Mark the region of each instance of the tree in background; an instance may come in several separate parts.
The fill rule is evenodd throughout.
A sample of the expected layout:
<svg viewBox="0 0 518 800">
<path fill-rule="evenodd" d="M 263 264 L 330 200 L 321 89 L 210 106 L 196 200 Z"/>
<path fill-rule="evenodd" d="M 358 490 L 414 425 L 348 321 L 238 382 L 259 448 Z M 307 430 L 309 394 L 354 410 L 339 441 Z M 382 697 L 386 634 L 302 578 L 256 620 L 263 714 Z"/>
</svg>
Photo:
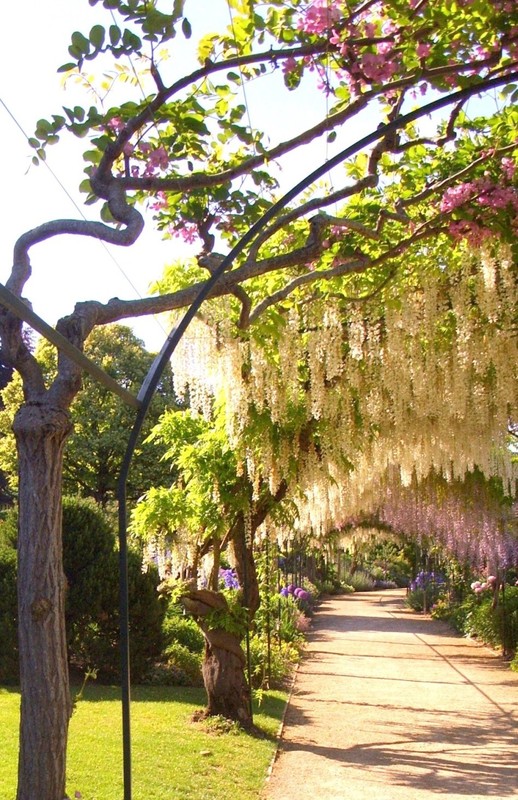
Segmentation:
<svg viewBox="0 0 518 800">
<path fill-rule="evenodd" d="M 284 480 L 273 494 L 265 480 L 256 488 L 246 474 L 240 470 L 236 455 L 229 443 L 225 428 L 224 409 L 220 408 L 211 420 L 191 410 L 166 412 L 151 433 L 150 439 L 166 446 L 164 457 L 176 479 L 170 487 L 151 488 L 135 507 L 132 523 L 133 532 L 146 543 L 151 539 L 158 554 L 169 548 L 177 565 L 186 564 L 187 574 L 196 578 L 203 557 L 211 553 L 211 567 L 206 586 L 198 586 L 195 579 L 187 588 L 180 580 L 179 591 L 173 573 L 169 588 L 196 619 L 204 635 L 206 644 L 203 674 L 208 700 L 207 713 L 237 720 L 245 727 L 251 726 L 251 697 L 245 674 L 246 659 L 241 644 L 260 604 L 259 584 L 252 547 L 255 534 L 266 518 L 281 519 L 284 511 L 282 504 L 288 485 Z M 219 591 L 221 557 L 230 553 L 240 587 L 232 609 L 225 598 Z"/>
<path fill-rule="evenodd" d="M 367 380 L 379 362 L 369 347 L 376 330 L 382 348 L 386 319 L 401 312 L 401 338 L 418 298 L 425 300 L 421 315 L 443 302 L 436 285 L 458 265 L 459 305 L 497 340 L 500 332 L 510 348 L 506 318 L 510 303 L 480 309 L 477 291 L 482 277 L 493 298 L 510 299 L 516 276 L 511 247 L 516 235 L 516 110 L 511 104 L 517 72 L 517 31 L 509 0 L 400 0 L 388 3 L 345 3 L 232 0 L 221 8 L 233 24 L 197 40 L 188 2 L 176 2 L 171 13 L 131 0 L 91 0 L 99 9 L 99 22 L 88 33 L 74 32 L 63 71 L 77 77 L 97 59 L 104 75 L 123 54 L 146 68 L 144 98 L 136 92 L 115 105 L 75 106 L 38 123 L 31 142 L 37 161 L 65 129 L 88 139 L 86 189 L 88 203 L 103 201 L 102 220 L 52 220 L 25 233 L 16 243 L 8 289 L 21 298 L 31 273 L 31 250 L 43 240 L 64 234 L 89 236 L 127 247 L 140 235 L 144 223 L 139 203 L 150 203 L 160 230 L 199 242 L 201 252 L 196 263 L 176 272 L 165 295 L 131 301 L 83 302 L 57 324 L 59 332 L 80 350 L 95 327 L 126 318 L 188 307 L 223 259 L 215 249 L 231 248 L 246 231 L 249 244 L 209 294 L 228 298 L 227 315 L 240 331 L 235 343 L 257 348 L 258 359 L 240 359 L 245 387 L 258 386 L 266 397 L 264 363 L 278 369 L 281 351 L 267 344 L 287 330 L 298 348 L 318 328 L 326 341 L 342 345 L 339 355 L 366 361 Z M 62 462 L 65 442 L 71 431 L 70 406 L 82 387 L 81 369 L 60 353 L 55 378 L 46 385 L 44 372 L 24 340 L 22 322 L 5 308 L 0 313 L 2 360 L 22 376 L 24 399 L 14 421 L 18 452 L 20 521 L 18 576 L 22 700 L 18 800 L 61 800 L 65 794 L 66 746 L 70 705 L 66 660 L 61 529 Z M 341 375 L 324 349 L 307 351 L 295 385 L 318 378 L 317 364 L 326 364 L 305 411 L 303 447 L 283 459 L 302 458 L 315 479 L 307 493 L 307 510 L 318 507 L 318 524 L 324 524 L 321 499 L 332 485 L 321 466 L 323 408 L 317 392 L 335 384 L 335 410 L 340 407 Z M 331 182 L 318 184 L 271 215 L 261 230 L 250 228 L 273 204 L 278 188 L 272 164 L 294 153 L 305 164 L 305 146 L 320 138 L 337 149 L 335 159 L 342 164 Z M 380 465 L 393 441 L 387 429 L 378 439 L 375 425 L 391 420 L 383 411 L 383 391 L 371 395 L 370 415 L 360 406 L 365 386 L 358 384 L 347 394 L 343 426 L 353 424 L 351 475 L 368 476 L 370 451 Z M 247 119 L 248 92 L 263 84 L 269 97 L 283 90 L 282 108 L 290 114 L 289 97 L 304 97 L 304 108 L 323 111 L 284 140 L 273 130 L 258 131 Z M 477 408 L 489 411 L 477 451 L 485 460 L 493 444 L 503 398 L 510 411 L 516 407 L 515 387 L 496 358 L 481 375 L 474 368 Z M 438 353 L 467 354 L 450 343 L 464 339 L 459 315 L 447 316 L 429 349 L 426 337 L 410 336 L 399 349 L 394 375 L 406 370 L 405 352 L 416 346 L 414 365 L 433 363 Z M 401 395 L 392 379 L 390 411 L 401 424 L 405 408 L 421 408 L 440 394 L 442 383 L 432 397 L 414 380 L 415 394 Z M 181 37 L 194 43 L 191 71 L 177 75 Z M 387 311 L 366 324 L 361 312 L 366 298 L 377 297 Z M 502 88 L 501 105 L 476 104 L 465 111 L 470 97 L 491 97 Z M 266 445 L 248 448 L 258 453 L 266 475 L 275 461 Z M 255 490 L 261 477 L 252 451 L 244 462 Z M 256 403 L 250 418 L 256 424 L 276 406 L 273 399 L 267 408 Z M 420 444 L 432 450 L 434 409 Z M 349 132 L 363 129 L 372 133 L 354 146 Z M 404 458 L 415 441 L 410 435 L 393 459 Z M 496 374 L 499 388 L 489 406 L 487 390 Z M 438 449 L 446 460 L 449 441 L 440 436 Z M 454 451 L 462 450 L 460 413 Z M 298 392 L 290 407 L 295 415 L 301 404 Z M 133 66 L 112 71 L 126 79 Z M 415 438 L 418 414 L 408 428 Z M 467 242 L 468 260 L 459 256 Z M 236 396 L 246 399 L 241 382 Z M 273 473 L 272 488 L 283 478 Z M 303 367 L 311 355 L 311 373 Z"/>
<path fill-rule="evenodd" d="M 82 391 L 71 407 L 74 431 L 67 443 L 64 460 L 63 487 L 67 494 L 91 497 L 104 508 L 115 502 L 120 465 L 126 448 L 128 431 L 132 427 L 134 414 L 122 401 L 90 376 L 85 376 Z M 94 331 L 85 346 L 85 354 L 126 388 L 137 393 L 155 357 L 146 351 L 144 345 L 127 326 L 112 325 Z M 3 409 L 0 413 L 0 424 L 3 435 L 0 447 L 0 462 L 9 479 L 11 490 L 15 492 L 17 487 L 16 460 L 16 447 L 11 428 L 14 415 L 22 400 L 23 392 L 20 378 L 16 376 L 3 393 Z M 163 466 L 159 449 L 142 444 L 136 452 L 127 490 L 128 498 L 134 502 L 151 485 L 160 485 L 170 478 L 168 469 Z M 144 435 L 149 431 L 164 409 L 175 405 L 171 371 L 167 370 L 161 381 L 144 427 Z M 47 381 L 52 380 L 56 370 L 55 349 L 48 343 L 40 340 L 35 351 L 35 356 L 44 371 Z"/>
</svg>

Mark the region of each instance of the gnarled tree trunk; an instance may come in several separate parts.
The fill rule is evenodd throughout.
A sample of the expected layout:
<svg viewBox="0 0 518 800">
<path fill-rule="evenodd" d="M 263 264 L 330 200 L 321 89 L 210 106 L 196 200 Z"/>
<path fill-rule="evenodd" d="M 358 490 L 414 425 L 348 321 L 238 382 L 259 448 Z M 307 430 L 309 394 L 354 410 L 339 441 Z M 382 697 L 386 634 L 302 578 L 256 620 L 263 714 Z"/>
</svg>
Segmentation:
<svg viewBox="0 0 518 800">
<path fill-rule="evenodd" d="M 239 637 L 226 631 L 217 629 L 204 632 L 206 641 L 205 656 L 202 671 L 208 700 L 207 709 L 207 715 L 212 716 L 218 715 L 237 721 L 245 729 L 250 727 L 252 723 L 251 704 L 251 695 L 245 674 L 246 657 L 241 647 Z"/>
<path fill-rule="evenodd" d="M 20 674 L 22 696 L 17 800 L 62 800 L 65 796 L 66 754 L 68 727 L 71 711 L 64 618 L 65 580 L 62 566 L 61 499 L 62 458 L 65 441 L 71 429 L 70 419 L 65 411 L 37 403 L 26 403 L 17 413 L 14 424 L 19 458 L 19 504 L 18 583 Z"/>
<path fill-rule="evenodd" d="M 195 589 L 182 596 L 182 602 L 188 612 L 194 616 L 205 636 L 205 658 L 202 670 L 207 697 L 207 716 L 219 715 L 238 722 L 245 729 L 252 726 L 251 696 L 245 673 L 246 658 L 240 643 L 242 636 L 219 627 L 207 618 L 216 611 L 226 615 L 229 611 L 228 603 L 222 593 L 204 589 Z"/>
</svg>

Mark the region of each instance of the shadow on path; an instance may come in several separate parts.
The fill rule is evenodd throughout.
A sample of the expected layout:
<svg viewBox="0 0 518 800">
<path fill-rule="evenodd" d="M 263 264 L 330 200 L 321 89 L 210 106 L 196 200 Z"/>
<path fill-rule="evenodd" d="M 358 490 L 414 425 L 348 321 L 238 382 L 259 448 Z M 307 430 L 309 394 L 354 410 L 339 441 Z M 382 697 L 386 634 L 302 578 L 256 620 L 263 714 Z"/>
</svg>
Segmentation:
<svg viewBox="0 0 518 800">
<path fill-rule="evenodd" d="M 262 797 L 266 800 L 288 800 L 294 793 L 298 800 L 336 800 L 343 798 L 378 800 L 421 800 L 489 797 L 503 799 L 518 797 L 518 679 L 494 652 L 457 636 L 444 624 L 405 610 L 403 592 L 391 590 L 385 593 L 352 595 L 326 600 L 318 611 L 305 656 L 300 665 L 286 714 L 280 750 Z"/>
</svg>

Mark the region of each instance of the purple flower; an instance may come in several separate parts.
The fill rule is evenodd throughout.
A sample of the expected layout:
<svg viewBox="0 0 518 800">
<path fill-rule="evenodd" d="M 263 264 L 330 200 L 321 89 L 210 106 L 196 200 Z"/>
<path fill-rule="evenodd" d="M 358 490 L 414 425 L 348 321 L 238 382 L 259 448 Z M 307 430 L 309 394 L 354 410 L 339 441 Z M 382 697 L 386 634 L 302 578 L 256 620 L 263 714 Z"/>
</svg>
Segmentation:
<svg viewBox="0 0 518 800">
<path fill-rule="evenodd" d="M 239 581 L 236 574 L 235 570 L 228 568 L 230 569 L 220 569 L 219 574 L 220 581 L 225 589 L 240 589 Z"/>
</svg>

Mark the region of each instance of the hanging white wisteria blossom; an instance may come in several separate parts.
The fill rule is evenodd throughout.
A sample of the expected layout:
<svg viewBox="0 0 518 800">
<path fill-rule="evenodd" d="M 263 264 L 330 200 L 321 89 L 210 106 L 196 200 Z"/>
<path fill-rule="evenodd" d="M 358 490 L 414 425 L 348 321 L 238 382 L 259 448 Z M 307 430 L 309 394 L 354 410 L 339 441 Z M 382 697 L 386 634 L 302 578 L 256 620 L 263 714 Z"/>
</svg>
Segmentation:
<svg viewBox="0 0 518 800">
<path fill-rule="evenodd" d="M 518 302 L 510 250 L 503 244 L 496 250 L 464 250 L 457 265 L 424 271 L 405 284 L 388 287 L 382 299 L 346 303 L 337 294 L 290 306 L 283 324 L 276 328 L 276 338 L 262 338 L 259 326 L 247 336 L 234 336 L 224 314 L 211 325 L 206 320 L 195 322 L 178 351 L 173 364 L 177 386 L 189 387 L 190 403 L 207 415 L 214 397 L 225 399 L 229 437 L 257 491 L 264 479 L 272 491 L 289 475 L 298 489 L 293 494 L 299 510 L 301 525 L 323 535 L 345 518 L 378 506 L 380 488 L 389 468 L 396 466 L 397 480 L 408 486 L 414 476 L 421 480 L 433 469 L 450 479 L 461 477 L 476 466 L 487 476 L 500 476 L 507 485 L 516 473 L 506 441 L 508 420 L 517 407 L 517 342 L 513 319 Z"/>
</svg>

